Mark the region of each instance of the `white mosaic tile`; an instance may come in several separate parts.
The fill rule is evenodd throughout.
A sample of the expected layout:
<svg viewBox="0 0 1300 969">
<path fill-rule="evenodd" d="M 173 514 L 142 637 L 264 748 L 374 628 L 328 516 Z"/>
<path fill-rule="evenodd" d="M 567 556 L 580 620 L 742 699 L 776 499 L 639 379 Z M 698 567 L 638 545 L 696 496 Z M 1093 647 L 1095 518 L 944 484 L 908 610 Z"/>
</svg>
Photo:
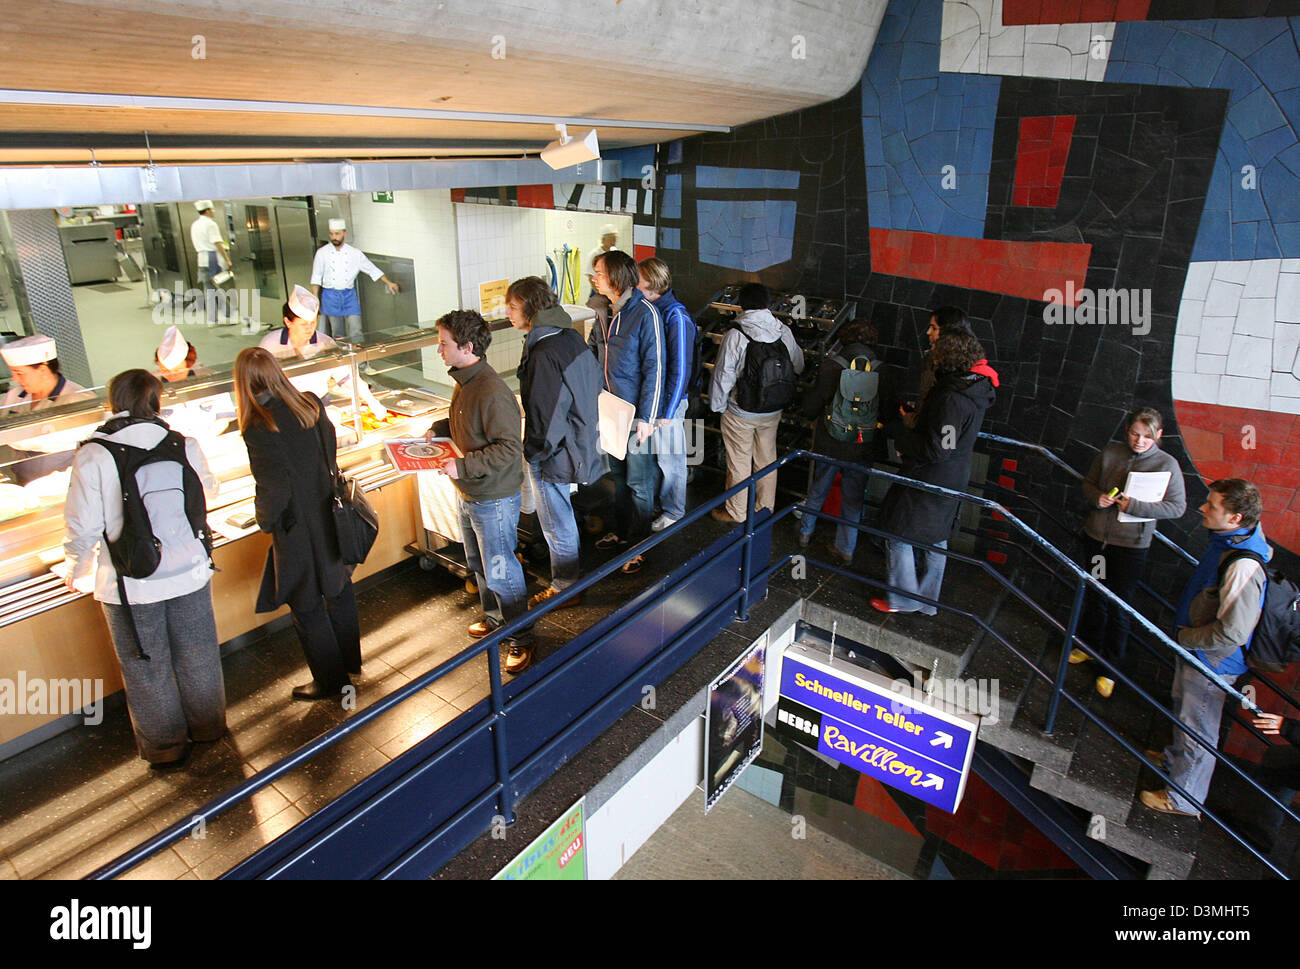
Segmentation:
<svg viewBox="0 0 1300 969">
<path fill-rule="evenodd" d="M 1271 395 L 1275 397 L 1300 398 L 1300 379 L 1290 373 L 1273 373 L 1271 379 L 1271 385 L 1270 389 Z"/>
<path fill-rule="evenodd" d="M 1022 25 L 1005 25 L 1002 20 L 1002 0 L 944 0 L 940 47 L 940 71 L 1100 81 L 1104 79 L 1114 28 L 1114 23 Z"/>
<path fill-rule="evenodd" d="M 1201 322 L 1201 329 L 1198 348 L 1200 352 L 1227 355 L 1233 333 L 1234 317 L 1204 317 Z"/>
<path fill-rule="evenodd" d="M 1200 374 L 1225 374 L 1227 357 L 1218 355 L 1197 353 L 1195 371 Z"/>
<path fill-rule="evenodd" d="M 1226 374 L 1235 376 L 1255 378 L 1271 373 L 1272 351 L 1272 342 L 1268 339 L 1239 335 L 1233 336 L 1227 360 Z"/>
<path fill-rule="evenodd" d="M 1173 397 L 1177 400 L 1215 404 L 1219 402 L 1219 384 L 1222 378 L 1217 375 L 1195 374 L 1173 372 L 1172 377 Z"/>
<path fill-rule="evenodd" d="M 1300 324 L 1276 323 L 1274 328 L 1273 339 L 1273 354 L 1272 367 L 1273 371 L 1293 372 L 1300 362 Z"/>
<path fill-rule="evenodd" d="M 1193 300 L 1204 301 L 1207 296 L 1210 283 L 1214 275 L 1215 262 L 1193 262 L 1189 264 L 1185 280 L 1183 295 L 1183 300 Z"/>
<path fill-rule="evenodd" d="M 1269 378 L 1259 378 L 1229 375 L 1220 378 L 1218 403 L 1229 406 L 1265 410 L 1269 408 L 1271 400 Z"/>
<path fill-rule="evenodd" d="M 1229 316 L 1235 318 L 1243 289 L 1243 285 L 1221 279 L 1216 276 L 1212 283 L 1206 300 L 1205 315 L 1220 317 Z"/>
<path fill-rule="evenodd" d="M 1277 320 L 1283 322 L 1300 322 L 1300 273 L 1284 271 L 1279 276 L 1277 287 Z"/>
<path fill-rule="evenodd" d="M 1300 415 L 1300 398 L 1293 398 L 1275 397 L 1270 400 L 1269 410 L 1276 413 L 1283 413 Z"/>
<path fill-rule="evenodd" d="M 1280 259 L 1251 260 L 1243 294 L 1245 299 L 1260 298 L 1274 299 L 1276 294 L 1281 263 Z"/>
<path fill-rule="evenodd" d="M 1241 300 L 1234 329 L 1236 333 L 1272 340 L 1275 320 L 1274 307 L 1274 298 L 1246 298 Z"/>
</svg>

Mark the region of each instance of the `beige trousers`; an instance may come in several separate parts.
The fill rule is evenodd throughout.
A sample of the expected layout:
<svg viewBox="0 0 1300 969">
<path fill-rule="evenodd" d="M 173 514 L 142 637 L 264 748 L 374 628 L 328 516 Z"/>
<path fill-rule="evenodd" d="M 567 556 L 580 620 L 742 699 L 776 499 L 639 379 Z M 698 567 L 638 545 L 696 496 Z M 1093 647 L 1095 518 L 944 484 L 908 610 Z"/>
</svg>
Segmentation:
<svg viewBox="0 0 1300 969">
<path fill-rule="evenodd" d="M 755 418 L 742 417 L 727 409 L 721 416 L 721 427 L 727 458 L 726 486 L 729 488 L 748 477 L 754 472 L 771 464 L 777 459 L 776 444 L 777 430 L 781 417 L 781 413 Z M 756 510 L 763 509 L 775 510 L 776 473 L 762 477 L 756 484 Z M 741 492 L 727 500 L 725 507 L 728 514 L 735 520 L 742 521 L 746 518 L 746 492 Z"/>
</svg>

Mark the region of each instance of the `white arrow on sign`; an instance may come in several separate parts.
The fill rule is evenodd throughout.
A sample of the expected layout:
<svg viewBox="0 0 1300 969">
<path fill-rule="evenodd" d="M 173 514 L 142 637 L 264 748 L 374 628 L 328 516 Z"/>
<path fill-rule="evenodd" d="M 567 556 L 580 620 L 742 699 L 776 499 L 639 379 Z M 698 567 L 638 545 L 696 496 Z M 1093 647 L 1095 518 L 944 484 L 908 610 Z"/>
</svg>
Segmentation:
<svg viewBox="0 0 1300 969">
<path fill-rule="evenodd" d="M 933 746 L 941 745 L 947 748 L 952 748 L 954 737 L 950 734 L 939 730 L 929 744 Z"/>
<path fill-rule="evenodd" d="M 933 788 L 937 790 L 942 790 L 943 784 L 943 779 L 937 775 L 931 773 L 927 773 L 925 781 L 920 786 L 924 788 Z"/>
</svg>

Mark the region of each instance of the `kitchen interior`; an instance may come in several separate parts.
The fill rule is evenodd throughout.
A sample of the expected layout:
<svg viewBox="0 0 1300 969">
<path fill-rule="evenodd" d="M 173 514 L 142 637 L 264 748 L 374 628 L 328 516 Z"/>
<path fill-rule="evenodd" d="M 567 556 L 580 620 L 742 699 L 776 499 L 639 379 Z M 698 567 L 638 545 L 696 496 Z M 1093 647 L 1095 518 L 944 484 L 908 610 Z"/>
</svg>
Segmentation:
<svg viewBox="0 0 1300 969">
<path fill-rule="evenodd" d="M 632 218 L 624 214 L 536 209 L 453 201 L 450 189 L 214 200 L 214 215 L 228 241 L 234 270 L 225 312 L 210 326 L 201 303 L 186 294 L 201 288 L 190 230 L 199 214 L 192 202 L 75 207 L 37 214 L 57 230 L 59 253 L 43 252 L 44 265 L 61 260 L 66 269 L 88 373 L 71 352 L 62 362 L 66 377 L 96 392 L 96 399 L 33 410 L 24 406 L 0 415 L 0 624 L 17 644 L 5 664 L 49 675 L 101 676 L 109 692 L 120 682 L 105 631 L 90 597 L 62 587 L 62 507 L 75 448 L 104 417 L 105 384 L 114 374 L 133 367 L 156 370 L 155 351 L 167 326 L 174 323 L 197 351 L 199 374 L 164 386 L 164 417 L 198 441 L 222 484 L 220 496 L 209 504 L 209 522 L 218 536 L 214 588 L 220 641 L 233 642 L 273 618 L 251 611 L 265 538 L 250 520 L 253 486 L 231 399 L 231 367 L 238 352 L 281 324 L 282 305 L 295 284 L 309 285 L 314 252 L 327 243 L 330 219 L 344 219 L 348 243 L 359 247 L 401 290 L 395 295 L 363 273 L 357 276 L 364 340 L 305 360 L 295 357 L 282 361 L 292 381 L 345 372 L 369 384 L 388 414 L 374 415 L 348 392 L 330 394 L 326 410 L 338 429 L 340 468 L 363 481 L 386 523 L 385 536 L 355 578 L 387 568 L 416 553 L 427 562 L 458 540 L 450 482 L 397 474 L 384 457 L 384 438 L 421 435 L 448 407 L 452 381 L 436 350 L 436 318 L 457 307 L 481 309 L 496 331 L 488 360 L 512 385 L 523 338 L 505 319 L 501 282 L 535 273 L 563 290 L 575 321 L 593 318 L 586 305 L 590 256 L 612 225 L 620 248 L 631 249 Z M 43 297 L 25 288 L 8 212 L 0 215 L 0 342 L 34 334 L 29 300 Z M 7 717 L 0 733 L 0 759 L 37 741 L 54 726 L 49 717 Z M 51 630 L 71 624 L 89 631 L 77 649 L 55 654 L 45 647 Z M 7 368 L 0 365 L 0 391 L 12 382 Z"/>
</svg>

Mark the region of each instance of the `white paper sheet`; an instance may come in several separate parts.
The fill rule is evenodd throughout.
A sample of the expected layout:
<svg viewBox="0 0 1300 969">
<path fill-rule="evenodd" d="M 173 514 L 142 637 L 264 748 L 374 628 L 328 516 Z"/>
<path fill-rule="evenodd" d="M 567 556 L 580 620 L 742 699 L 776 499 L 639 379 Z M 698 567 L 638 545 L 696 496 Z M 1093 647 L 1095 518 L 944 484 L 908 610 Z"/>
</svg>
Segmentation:
<svg viewBox="0 0 1300 969">
<path fill-rule="evenodd" d="M 1143 502 L 1158 502 L 1163 500 L 1171 478 L 1171 472 L 1130 472 L 1122 493 L 1131 499 Z M 1153 521 L 1155 519 L 1132 516 L 1121 510 L 1118 514 L 1118 522 L 1125 523 Z"/>
</svg>

